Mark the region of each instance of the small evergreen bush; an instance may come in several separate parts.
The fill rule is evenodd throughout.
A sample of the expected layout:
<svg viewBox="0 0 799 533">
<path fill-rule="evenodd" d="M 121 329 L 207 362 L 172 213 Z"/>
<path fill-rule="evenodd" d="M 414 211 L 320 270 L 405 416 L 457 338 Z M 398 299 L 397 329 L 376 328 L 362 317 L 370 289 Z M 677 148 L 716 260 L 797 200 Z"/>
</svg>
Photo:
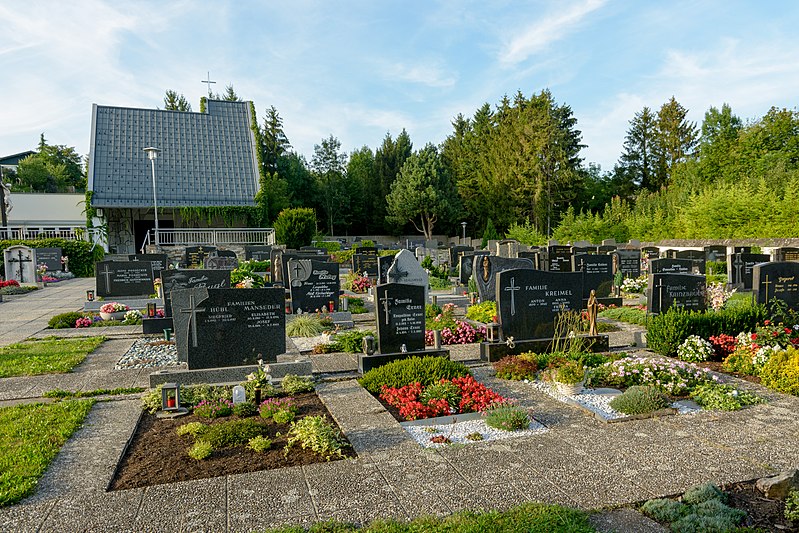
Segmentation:
<svg viewBox="0 0 799 533">
<path fill-rule="evenodd" d="M 641 508 L 642 512 L 653 519 L 660 522 L 673 522 L 690 513 L 690 508 L 686 505 L 680 502 L 668 499 L 653 499 L 645 502 Z"/>
<path fill-rule="evenodd" d="M 176 430 L 176 434 L 180 436 L 190 435 L 195 438 L 199 436 L 203 431 L 205 429 L 206 425 L 200 422 L 192 422 L 179 426 Z"/>
<path fill-rule="evenodd" d="M 278 242 L 284 244 L 290 249 L 298 249 L 303 246 L 307 246 L 311 244 L 316 230 L 316 216 L 314 210 L 310 208 L 289 208 L 280 212 L 274 223 L 275 235 Z"/>
<path fill-rule="evenodd" d="M 263 436 L 256 436 L 249 440 L 248 445 L 249 448 L 256 452 L 261 453 L 270 449 L 272 444 L 272 440 L 267 437 Z"/>
<path fill-rule="evenodd" d="M 212 447 L 216 449 L 240 445 L 246 443 L 251 439 L 257 436 L 266 434 L 268 428 L 252 419 L 244 419 L 242 420 L 229 420 L 222 423 L 207 425 L 200 435 L 200 440 L 209 443 Z"/>
<path fill-rule="evenodd" d="M 789 347 L 786 351 L 778 352 L 771 356 L 760 372 L 762 384 L 777 391 L 794 395 L 799 395 L 799 350 L 793 347 Z"/>
<path fill-rule="evenodd" d="M 669 406 L 671 402 L 661 391 L 653 386 L 631 386 L 623 393 L 615 397 L 610 403 L 610 407 L 617 411 L 630 415 L 650 413 Z"/>
<path fill-rule="evenodd" d="M 188 453 L 189 457 L 196 460 L 202 460 L 208 458 L 213 452 L 213 447 L 210 443 L 201 440 L 196 442 L 189 448 Z"/>
<path fill-rule="evenodd" d="M 791 521 L 795 522 L 799 522 L 799 490 L 794 490 L 790 491 L 787 498 L 786 497 L 784 514 L 785 518 Z"/>
<path fill-rule="evenodd" d="M 309 449 L 329 460 L 335 457 L 343 457 L 343 449 L 349 446 L 339 430 L 322 416 L 306 416 L 298 421 L 292 423 L 287 435 L 288 439 L 284 452 L 287 456 L 292 446 L 298 444 L 304 449 Z"/>
<path fill-rule="evenodd" d="M 370 331 L 358 330 L 352 330 L 343 333 L 339 333 L 333 343 L 333 351 L 339 352 L 356 353 L 361 353 L 363 338 L 370 335 L 374 336 L 374 333 Z"/>
<path fill-rule="evenodd" d="M 687 504 L 698 504 L 709 500 L 716 499 L 724 503 L 726 502 L 727 495 L 719 489 L 714 483 L 705 483 L 688 489 L 682 496 L 682 501 Z"/>
<path fill-rule="evenodd" d="M 48 327 L 52 329 L 62 329 L 75 328 L 76 322 L 78 319 L 82 318 L 86 315 L 81 312 L 68 312 L 52 316 L 48 322 Z"/>
<path fill-rule="evenodd" d="M 254 416 L 258 413 L 258 409 L 251 401 L 246 401 L 233 406 L 233 414 L 242 418 Z"/>
<path fill-rule="evenodd" d="M 528 414 L 526 410 L 519 406 L 508 404 L 495 404 L 485 411 L 485 422 L 490 427 L 506 431 L 513 431 L 527 428 L 530 423 Z"/>
<path fill-rule="evenodd" d="M 436 383 L 443 379 L 450 379 L 456 377 L 471 376 L 471 372 L 464 364 L 441 357 L 425 356 L 427 357 L 412 357 L 392 362 L 373 369 L 367 372 L 359 379 L 359 383 L 370 392 L 374 394 L 379 394 L 383 385 L 394 388 L 399 388 L 417 382 L 424 386 Z"/>
<path fill-rule="evenodd" d="M 535 360 L 526 359 L 518 356 L 510 355 L 501 359 L 493 364 L 497 377 L 501 379 L 514 380 L 534 380 L 538 370 L 538 366 Z"/>
<path fill-rule="evenodd" d="M 275 423 L 280 424 L 287 424 L 294 421 L 296 414 L 291 410 L 281 409 L 273 414 L 272 419 Z"/>
</svg>

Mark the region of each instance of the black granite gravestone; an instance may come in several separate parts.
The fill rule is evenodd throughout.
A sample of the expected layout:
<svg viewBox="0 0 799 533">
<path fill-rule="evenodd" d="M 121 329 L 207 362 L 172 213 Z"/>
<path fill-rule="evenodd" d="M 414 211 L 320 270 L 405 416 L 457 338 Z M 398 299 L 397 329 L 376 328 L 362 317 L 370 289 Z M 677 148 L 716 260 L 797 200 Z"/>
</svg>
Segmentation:
<svg viewBox="0 0 799 533">
<path fill-rule="evenodd" d="M 459 257 L 458 270 L 459 282 L 464 285 L 467 285 L 472 275 L 474 262 L 474 257 L 479 256 L 490 255 L 488 251 L 476 251 L 472 252 L 465 252 Z"/>
<path fill-rule="evenodd" d="M 689 259 L 659 258 L 661 259 L 654 259 L 649 261 L 649 274 L 662 273 L 685 274 L 689 274 L 693 272 L 694 262 Z"/>
<path fill-rule="evenodd" d="M 185 251 L 183 259 L 183 264 L 188 268 L 202 268 L 204 265 L 204 261 L 212 252 L 216 251 L 216 247 L 212 246 L 190 246 L 185 248 Z"/>
<path fill-rule="evenodd" d="M 238 259 L 238 256 L 235 251 L 229 250 L 216 250 L 216 252 L 211 254 L 212 256 L 229 258 Z"/>
<path fill-rule="evenodd" d="M 553 245 L 547 247 L 547 270 L 551 272 L 570 272 L 572 267 L 571 261 L 573 253 L 570 246 L 557 245 Z"/>
<path fill-rule="evenodd" d="M 236 257 L 213 255 L 204 259 L 204 268 L 211 270 L 227 270 L 229 271 L 237 268 L 239 263 Z"/>
<path fill-rule="evenodd" d="M 97 296 L 104 297 L 143 296 L 149 295 L 154 292 L 152 263 L 148 262 L 134 261 L 104 261 L 96 263 L 96 286 Z"/>
<path fill-rule="evenodd" d="M 323 254 L 311 253 L 301 253 L 296 250 L 273 249 L 271 253 L 271 269 L 272 283 L 280 284 L 287 287 L 288 273 L 288 261 L 295 259 L 310 259 L 320 261 L 325 261 L 329 260 L 329 256 Z"/>
<path fill-rule="evenodd" d="M 272 247 L 271 245 L 244 245 L 245 260 L 250 260 L 263 261 L 270 260 L 270 254 Z"/>
<path fill-rule="evenodd" d="M 705 264 L 706 258 L 704 249 L 702 250 L 686 250 L 676 251 L 673 256 L 678 259 L 691 259 L 694 263 L 694 270 L 703 275 L 705 272 Z"/>
<path fill-rule="evenodd" d="M 326 255 L 327 253 L 327 249 L 313 246 L 302 246 L 299 250 L 303 253 L 307 254 Z"/>
<path fill-rule="evenodd" d="M 706 285 L 706 279 L 704 275 L 684 274 L 674 274 L 660 273 L 649 275 L 647 292 L 648 304 L 648 312 L 656 314 L 662 313 L 673 307 L 697 311 L 706 309 L 705 297 Z"/>
<path fill-rule="evenodd" d="M 61 271 L 61 266 L 62 248 L 35 248 L 37 265 L 44 264 L 48 272 L 52 272 Z"/>
<path fill-rule="evenodd" d="M 610 296 L 613 288 L 613 281 L 614 277 L 612 269 L 612 257 L 608 255 L 600 255 L 581 254 L 574 256 L 573 261 L 574 264 L 573 272 L 583 272 L 583 291 L 582 298 L 585 299 L 589 298 L 591 290 L 596 290 L 595 296 L 598 298 L 605 298 Z"/>
<path fill-rule="evenodd" d="M 230 288 L 230 272 L 221 270 L 185 269 L 181 270 L 164 270 L 160 272 L 162 283 L 162 287 L 164 298 L 164 306 L 165 316 L 169 317 L 173 316 L 171 298 L 171 292 L 175 290 L 195 288 L 218 289 Z"/>
<path fill-rule="evenodd" d="M 727 247 L 719 245 L 714 245 L 710 246 L 704 246 L 705 261 L 708 262 L 726 261 L 727 251 Z"/>
<path fill-rule="evenodd" d="M 756 264 L 769 262 L 772 258 L 767 254 L 746 254 L 740 253 L 732 256 L 728 256 L 728 279 L 731 284 L 742 286 L 743 290 L 751 290 L 753 286 L 753 281 L 752 276 L 753 268 Z"/>
<path fill-rule="evenodd" d="M 387 273 L 393 262 L 395 256 L 378 256 L 377 260 L 378 268 L 378 277 L 377 284 L 383 284 L 388 282 Z"/>
<path fill-rule="evenodd" d="M 638 278 L 641 274 L 641 253 L 640 249 L 634 249 L 632 250 L 617 250 L 614 254 L 618 259 L 618 267 L 621 271 L 624 278 Z"/>
<path fill-rule="evenodd" d="M 374 246 L 359 246 L 354 248 L 354 254 L 378 256 L 378 248 Z"/>
<path fill-rule="evenodd" d="M 660 249 L 654 246 L 645 247 L 641 248 L 642 254 L 649 260 L 656 259 L 660 257 Z"/>
<path fill-rule="evenodd" d="M 475 256 L 473 264 L 473 276 L 476 282 L 479 296 L 481 301 L 496 301 L 496 277 L 499 272 L 506 270 L 524 268 L 533 270 L 533 264 L 531 260 L 522 258 L 503 258 L 485 255 L 487 256 Z"/>
<path fill-rule="evenodd" d="M 574 245 L 571 249 L 573 256 L 580 254 L 596 254 L 598 250 L 598 247 L 593 245 L 587 246 L 578 246 Z"/>
<path fill-rule="evenodd" d="M 533 263 L 533 268 L 540 270 L 542 263 L 542 254 L 546 252 L 539 250 L 533 250 L 529 251 L 522 251 L 518 252 L 518 258 L 530 259 Z"/>
<path fill-rule="evenodd" d="M 178 360 L 188 363 L 188 369 L 216 368 L 256 364 L 259 359 L 265 362 L 276 362 L 278 356 L 286 351 L 285 322 L 285 291 L 279 288 L 249 289 L 217 289 L 195 288 L 174 290 L 172 294 L 176 345 L 178 349 Z"/>
<path fill-rule="evenodd" d="M 616 251 L 617 249 L 617 245 L 601 245 L 597 247 L 598 253 L 603 254 L 610 254 Z"/>
<path fill-rule="evenodd" d="M 791 247 L 779 247 L 774 252 L 774 260 L 778 262 L 793 261 L 799 261 L 799 248 Z"/>
<path fill-rule="evenodd" d="M 733 255 L 738 254 L 751 254 L 752 252 L 752 247 L 750 246 L 734 246 L 733 249 Z"/>
<path fill-rule="evenodd" d="M 791 309 L 799 310 L 799 262 L 784 261 L 757 264 L 753 268 L 753 287 L 757 303 L 765 304 L 774 299 L 782 300 Z"/>
<path fill-rule="evenodd" d="M 376 286 L 375 314 L 377 327 L 379 353 L 411 352 L 424 350 L 425 342 L 425 295 L 423 287 L 396 283 L 390 283 Z"/>
<path fill-rule="evenodd" d="M 166 270 L 169 266 L 169 259 L 167 254 L 132 254 L 128 255 L 128 261 L 148 261 L 152 263 L 153 276 L 158 277 L 161 270 Z"/>
<path fill-rule="evenodd" d="M 289 286 L 291 301 L 291 308 L 293 313 L 320 311 L 325 308 L 330 312 L 338 310 L 339 293 L 340 289 L 339 264 L 334 262 L 325 262 L 305 259 L 297 260 L 292 259 L 288 263 Z"/>
<path fill-rule="evenodd" d="M 472 246 L 460 245 L 455 245 L 449 249 L 449 264 L 451 268 L 455 268 L 459 266 L 460 257 L 465 253 L 470 252 L 475 250 Z"/>
<path fill-rule="evenodd" d="M 352 270 L 355 272 L 359 272 L 370 277 L 377 277 L 378 275 L 377 254 L 364 254 L 356 253 L 352 255 Z"/>
<path fill-rule="evenodd" d="M 582 273 L 574 272 L 560 273 L 526 269 L 512 269 L 498 273 L 496 284 L 498 316 L 505 338 L 512 337 L 517 340 L 521 340 L 551 337 L 554 333 L 554 323 L 558 313 L 565 311 L 581 311 L 583 298 Z"/>
</svg>

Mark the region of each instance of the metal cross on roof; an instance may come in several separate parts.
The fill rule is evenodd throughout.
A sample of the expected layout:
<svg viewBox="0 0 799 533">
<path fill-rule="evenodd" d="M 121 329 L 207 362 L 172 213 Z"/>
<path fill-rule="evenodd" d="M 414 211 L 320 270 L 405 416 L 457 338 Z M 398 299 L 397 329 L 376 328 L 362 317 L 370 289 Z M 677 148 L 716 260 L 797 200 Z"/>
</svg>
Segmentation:
<svg viewBox="0 0 799 533">
<path fill-rule="evenodd" d="M 208 90 L 208 94 L 209 98 L 212 97 L 211 86 L 211 84 L 215 84 L 217 82 L 215 81 L 211 81 L 210 78 L 210 71 L 208 71 L 207 76 L 207 80 L 203 80 L 200 82 L 207 84 Z"/>
</svg>

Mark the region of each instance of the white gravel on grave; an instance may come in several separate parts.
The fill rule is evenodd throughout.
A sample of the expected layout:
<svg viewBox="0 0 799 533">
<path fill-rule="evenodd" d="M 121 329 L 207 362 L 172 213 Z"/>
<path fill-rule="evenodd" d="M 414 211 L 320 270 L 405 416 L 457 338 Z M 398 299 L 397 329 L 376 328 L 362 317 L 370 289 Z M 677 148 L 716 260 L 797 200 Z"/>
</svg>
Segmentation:
<svg viewBox="0 0 799 533">
<path fill-rule="evenodd" d="M 482 419 L 473 420 L 451 423 L 447 423 L 432 425 L 413 425 L 403 426 L 413 439 L 424 448 L 441 448 L 453 444 L 470 444 L 530 436 L 543 433 L 549 431 L 545 426 L 534 420 L 530 422 L 528 429 L 512 431 L 505 431 L 489 427 Z M 442 435 L 450 439 L 451 443 L 433 443 L 430 439 L 438 435 Z M 482 435 L 483 440 L 477 441 L 468 440 L 465 436 L 478 432 Z"/>
<path fill-rule="evenodd" d="M 183 364 L 177 361 L 177 352 L 175 344 L 161 344 L 151 345 L 151 343 L 163 340 L 163 336 L 153 336 L 135 340 L 131 346 L 121 357 L 115 365 L 115 370 L 141 368 L 168 367 L 175 367 Z"/>
</svg>

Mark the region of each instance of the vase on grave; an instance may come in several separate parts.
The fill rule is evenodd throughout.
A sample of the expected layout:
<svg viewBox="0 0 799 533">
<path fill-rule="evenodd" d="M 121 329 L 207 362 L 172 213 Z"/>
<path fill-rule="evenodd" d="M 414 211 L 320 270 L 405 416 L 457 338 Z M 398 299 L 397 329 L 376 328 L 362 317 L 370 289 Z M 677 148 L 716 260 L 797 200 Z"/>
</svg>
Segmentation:
<svg viewBox="0 0 799 533">
<path fill-rule="evenodd" d="M 101 312 L 99 313 L 101 318 L 105 321 L 112 320 L 123 320 L 126 312 L 124 310 L 119 312 L 115 312 L 111 313 Z"/>
<path fill-rule="evenodd" d="M 571 396 L 576 395 L 581 393 L 584 387 L 584 382 L 572 383 L 566 383 L 556 382 L 557 388 L 562 394 Z"/>
</svg>

